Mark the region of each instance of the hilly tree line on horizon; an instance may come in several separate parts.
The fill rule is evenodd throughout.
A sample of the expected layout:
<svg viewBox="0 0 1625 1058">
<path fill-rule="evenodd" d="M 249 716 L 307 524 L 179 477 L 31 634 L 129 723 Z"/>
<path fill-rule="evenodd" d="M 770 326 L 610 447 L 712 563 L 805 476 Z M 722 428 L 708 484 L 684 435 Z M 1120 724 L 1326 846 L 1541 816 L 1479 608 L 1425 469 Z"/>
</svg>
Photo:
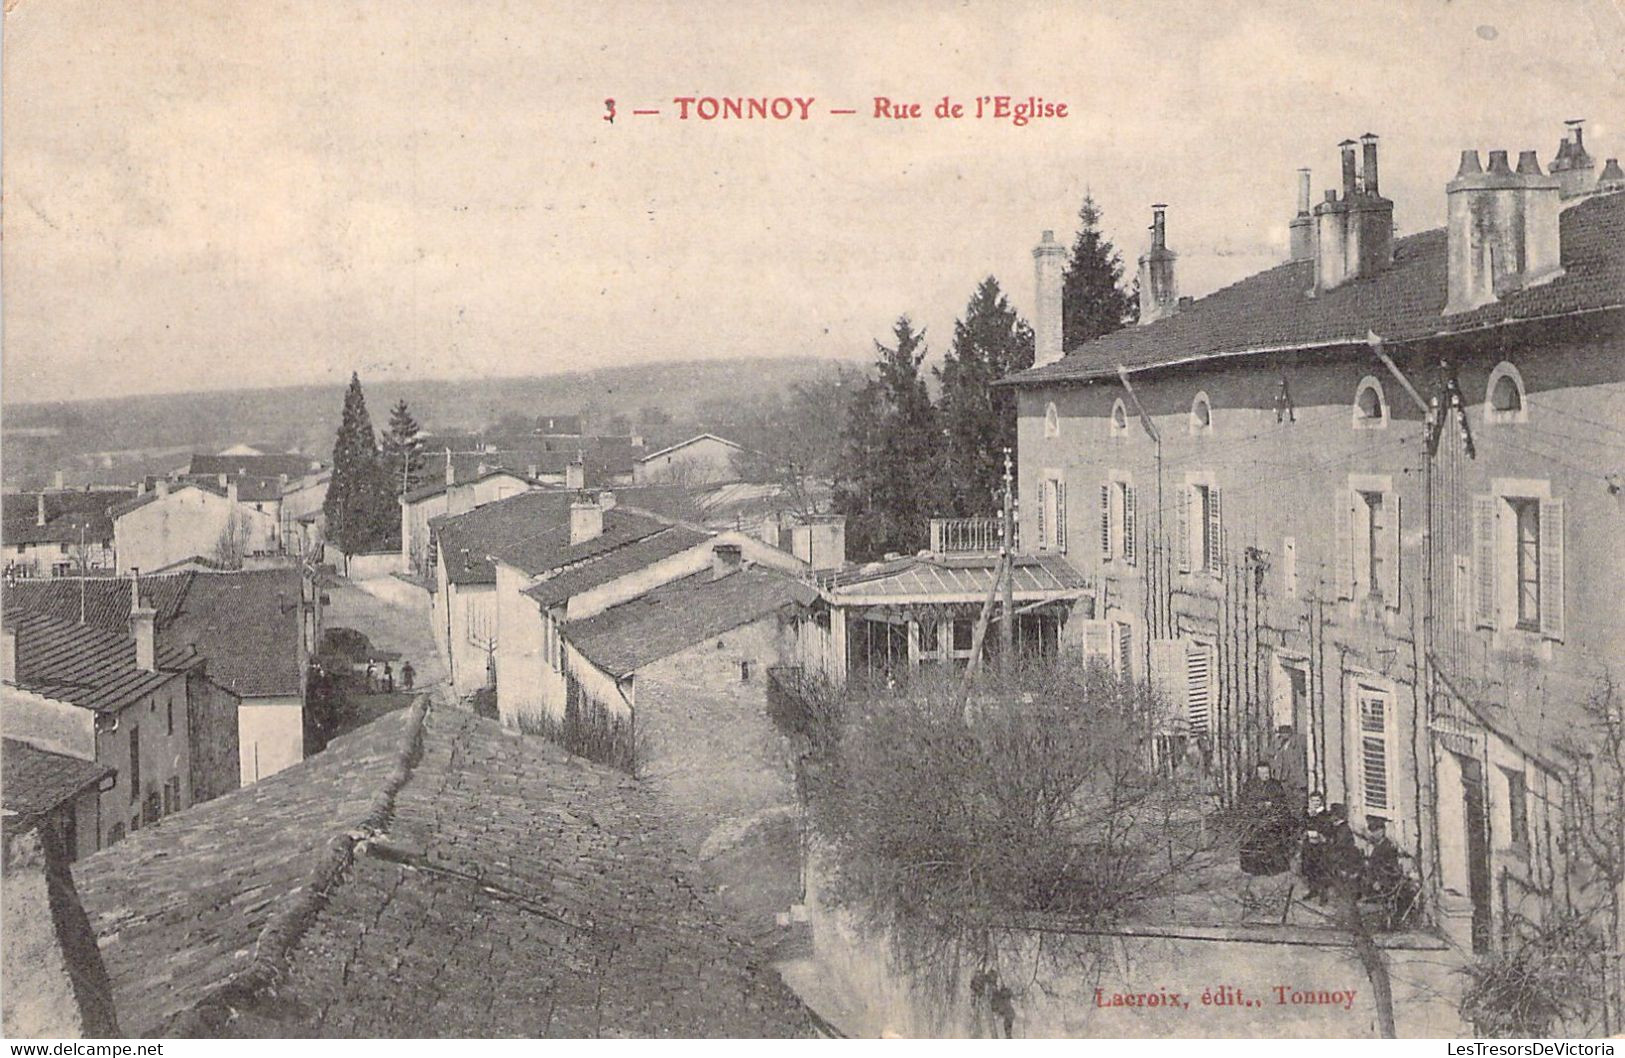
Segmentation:
<svg viewBox="0 0 1625 1058">
<path fill-rule="evenodd" d="M 924 334 L 905 313 L 894 323 L 891 345 L 877 341 L 874 372 L 848 396 L 833 473 L 835 510 L 845 516 L 848 555 L 863 561 L 891 553 L 912 554 L 928 546 L 929 518 L 988 516 L 1000 510 L 1004 449 L 1016 447 L 1015 394 L 992 383 L 1034 364 L 1034 331 L 1014 310 L 996 278 L 990 275 L 978 285 L 956 327 L 942 367 L 934 369 L 941 395 L 934 404 L 922 368 L 928 350 Z M 1122 257 L 1100 230 L 1101 210 L 1091 197 L 1085 196 L 1063 283 L 1063 347 L 1069 349 L 1137 320 L 1137 297 L 1123 286 Z"/>
</svg>

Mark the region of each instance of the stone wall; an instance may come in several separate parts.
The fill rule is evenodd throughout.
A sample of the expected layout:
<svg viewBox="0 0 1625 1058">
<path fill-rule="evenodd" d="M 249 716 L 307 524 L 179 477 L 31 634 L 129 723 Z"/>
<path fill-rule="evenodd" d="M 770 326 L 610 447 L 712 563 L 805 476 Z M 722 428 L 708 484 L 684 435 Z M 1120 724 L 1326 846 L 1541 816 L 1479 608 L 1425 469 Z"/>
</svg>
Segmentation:
<svg viewBox="0 0 1625 1058">
<path fill-rule="evenodd" d="M 239 697 L 200 674 L 193 674 L 187 682 L 189 736 L 191 743 L 191 785 L 193 803 L 204 801 L 239 788 L 241 768 L 239 750 Z"/>
</svg>

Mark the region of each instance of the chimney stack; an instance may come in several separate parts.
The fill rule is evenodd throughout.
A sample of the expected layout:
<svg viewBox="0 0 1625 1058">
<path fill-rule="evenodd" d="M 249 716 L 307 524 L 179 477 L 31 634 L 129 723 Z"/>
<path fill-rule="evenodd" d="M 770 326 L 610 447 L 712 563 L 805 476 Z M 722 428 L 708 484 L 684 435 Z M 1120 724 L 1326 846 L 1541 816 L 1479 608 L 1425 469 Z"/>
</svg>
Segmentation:
<svg viewBox="0 0 1625 1058">
<path fill-rule="evenodd" d="M 1608 158 L 1599 179 L 1598 189 L 1604 191 L 1614 191 L 1625 189 L 1625 170 L 1621 170 L 1620 161 L 1616 158 Z"/>
<path fill-rule="evenodd" d="M 131 607 L 128 624 L 130 637 L 135 640 L 137 668 L 147 672 L 156 672 L 156 610 L 149 606 L 142 606 L 140 598 L 138 573 L 132 570 L 131 583 Z"/>
<path fill-rule="evenodd" d="M 1508 292 L 1550 280 L 1561 274 L 1559 221 L 1563 184 L 1558 176 L 1542 174 L 1535 150 L 1521 151 L 1516 172 L 1508 165 L 1508 151 L 1491 150 L 1487 170 L 1480 166 L 1477 150 L 1463 150 L 1456 177 L 1447 184 L 1447 299 L 1445 315 L 1468 311 L 1494 301 Z"/>
<path fill-rule="evenodd" d="M 598 502 L 589 498 L 578 497 L 570 506 L 570 545 L 575 546 L 600 537 L 603 531 L 604 509 Z"/>
<path fill-rule="evenodd" d="M 36 526 L 44 526 L 47 524 L 46 498 L 43 491 L 37 494 L 37 507 Z"/>
<path fill-rule="evenodd" d="M 1358 179 L 1356 169 L 1356 141 L 1351 139 L 1343 141 L 1339 144 L 1341 155 L 1342 191 L 1344 199 L 1350 199 L 1358 190 Z"/>
<path fill-rule="evenodd" d="M 1179 304 L 1175 267 L 1176 254 L 1166 247 L 1166 204 L 1158 203 L 1152 206 L 1153 214 L 1151 247 L 1139 260 L 1140 324 L 1148 324 L 1178 312 Z"/>
<path fill-rule="evenodd" d="M 614 509 L 617 504 L 617 498 L 615 492 L 611 490 L 603 490 L 599 492 L 598 499 L 599 505 L 605 512 Z"/>
<path fill-rule="evenodd" d="M 455 484 L 455 468 L 451 450 L 448 446 L 445 451 L 444 483 L 447 487 Z"/>
<path fill-rule="evenodd" d="M 716 581 L 740 570 L 742 563 L 742 548 L 738 544 L 720 543 L 713 547 L 712 580 Z"/>
<path fill-rule="evenodd" d="M 565 481 L 565 488 L 578 491 L 585 489 L 584 462 L 579 458 L 566 466 Z"/>
<path fill-rule="evenodd" d="M 1561 198 L 1566 199 L 1585 194 L 1597 188 L 1597 182 L 1594 176 L 1594 162 L 1585 149 L 1583 141 L 1583 131 L 1584 119 L 1567 119 L 1565 123 L 1565 133 L 1550 167 L 1550 173 L 1558 179 Z"/>
<path fill-rule="evenodd" d="M 1032 251 L 1035 264 L 1035 312 L 1034 316 L 1035 350 L 1034 366 L 1043 366 L 1060 360 L 1064 355 L 1063 318 L 1063 287 L 1067 250 L 1056 241 L 1052 230 L 1045 230 L 1038 245 Z"/>
<path fill-rule="evenodd" d="M 1311 169 L 1299 168 L 1298 173 L 1297 211 L 1289 226 L 1290 261 L 1311 260 L 1314 256 L 1314 221 L 1311 215 Z"/>
<path fill-rule="evenodd" d="M 1341 199 L 1335 191 L 1327 191 L 1325 201 L 1314 207 L 1314 257 L 1316 264 L 1315 291 L 1330 290 L 1352 280 L 1373 275 L 1392 263 L 1393 202 L 1381 196 L 1379 189 L 1377 135 L 1367 132 L 1358 141 L 1346 140 L 1340 144 L 1343 187 Z M 1362 171 L 1356 172 L 1356 145 L 1363 147 Z"/>
</svg>

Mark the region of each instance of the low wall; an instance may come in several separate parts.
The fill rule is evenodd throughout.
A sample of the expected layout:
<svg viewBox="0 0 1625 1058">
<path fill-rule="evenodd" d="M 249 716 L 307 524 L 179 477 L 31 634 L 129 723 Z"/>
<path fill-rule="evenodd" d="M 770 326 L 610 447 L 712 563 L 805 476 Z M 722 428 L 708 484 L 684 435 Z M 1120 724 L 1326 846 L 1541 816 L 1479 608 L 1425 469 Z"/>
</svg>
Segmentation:
<svg viewBox="0 0 1625 1058">
<path fill-rule="evenodd" d="M 394 575 L 390 574 L 366 579 L 352 578 L 356 587 L 391 605 L 411 610 L 427 613 L 431 609 L 432 597 L 425 588 Z"/>
<path fill-rule="evenodd" d="M 328 558 L 333 561 L 340 573 L 354 580 L 365 580 L 389 576 L 398 572 L 405 572 L 405 562 L 399 550 L 347 554 L 330 545 L 326 548 Z"/>
<path fill-rule="evenodd" d="M 1355 1038 L 1379 1036 L 1370 982 L 1354 952 L 1335 931 L 1238 927 L 1185 929 L 1151 927 L 1114 934 L 1086 935 L 1031 930 L 1008 935 L 998 972 L 1001 983 L 1012 991 L 1015 1036 L 1033 1038 L 1088 1037 L 1312 1037 Z M 965 979 L 946 1000 L 916 986 L 894 964 L 886 940 L 864 935 L 847 914 L 810 906 L 814 953 L 805 981 L 802 997 L 848 1034 L 864 1036 L 971 1037 L 1003 1034 L 987 995 L 973 997 Z M 1463 980 L 1460 955 L 1432 937 L 1410 935 L 1385 941 L 1399 1037 L 1450 1037 L 1469 1032 L 1455 1011 Z"/>
</svg>

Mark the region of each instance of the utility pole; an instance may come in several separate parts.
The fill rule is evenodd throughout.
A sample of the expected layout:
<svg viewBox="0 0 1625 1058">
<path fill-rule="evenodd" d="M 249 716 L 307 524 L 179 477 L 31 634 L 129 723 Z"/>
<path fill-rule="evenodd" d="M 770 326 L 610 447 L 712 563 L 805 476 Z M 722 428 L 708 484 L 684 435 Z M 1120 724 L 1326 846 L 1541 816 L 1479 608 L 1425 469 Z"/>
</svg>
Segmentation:
<svg viewBox="0 0 1625 1058">
<path fill-rule="evenodd" d="M 1011 449 L 1006 446 L 1003 451 L 1004 460 L 1002 518 L 1001 527 L 1000 568 L 1003 574 L 1003 618 L 1000 629 L 1001 663 L 1008 668 L 1014 662 L 1014 593 L 1013 589 L 1014 529 L 1013 459 Z"/>
</svg>

